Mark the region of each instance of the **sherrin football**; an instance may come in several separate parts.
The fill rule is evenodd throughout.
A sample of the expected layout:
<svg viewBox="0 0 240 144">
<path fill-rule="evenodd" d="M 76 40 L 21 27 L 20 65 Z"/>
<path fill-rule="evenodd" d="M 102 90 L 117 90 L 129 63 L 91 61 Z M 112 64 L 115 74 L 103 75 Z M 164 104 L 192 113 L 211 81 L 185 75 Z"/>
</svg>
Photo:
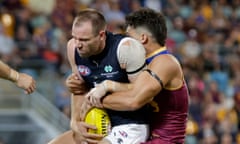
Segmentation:
<svg viewBox="0 0 240 144">
<path fill-rule="evenodd" d="M 93 125 L 94 125 L 98 128 L 96 130 L 90 129 L 89 130 L 90 133 L 101 134 L 105 136 L 107 135 L 110 130 L 111 124 L 110 126 L 110 121 L 109 117 L 107 113 L 104 109 L 98 108 L 97 108 L 93 107 L 95 108 L 90 109 L 86 115 L 85 120 L 86 123 Z"/>
</svg>

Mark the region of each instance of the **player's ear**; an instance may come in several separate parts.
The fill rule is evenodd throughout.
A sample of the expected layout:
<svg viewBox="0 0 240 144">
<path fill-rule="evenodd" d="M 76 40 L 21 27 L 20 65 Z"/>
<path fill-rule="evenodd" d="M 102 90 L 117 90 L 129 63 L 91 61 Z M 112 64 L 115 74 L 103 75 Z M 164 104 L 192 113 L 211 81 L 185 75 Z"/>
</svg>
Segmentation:
<svg viewBox="0 0 240 144">
<path fill-rule="evenodd" d="M 106 35 L 106 31 L 103 30 L 99 32 L 100 37 L 101 39 L 105 37 Z"/>
<path fill-rule="evenodd" d="M 140 36 L 140 42 L 143 44 L 147 42 L 148 40 L 148 35 L 147 35 L 144 33 L 143 32 Z"/>
</svg>

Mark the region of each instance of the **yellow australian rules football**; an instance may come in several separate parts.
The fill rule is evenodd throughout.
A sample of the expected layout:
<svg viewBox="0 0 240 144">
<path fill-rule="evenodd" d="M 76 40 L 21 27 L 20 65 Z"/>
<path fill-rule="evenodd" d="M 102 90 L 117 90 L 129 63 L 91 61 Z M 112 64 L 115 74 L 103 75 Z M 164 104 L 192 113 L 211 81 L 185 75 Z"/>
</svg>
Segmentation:
<svg viewBox="0 0 240 144">
<path fill-rule="evenodd" d="M 107 113 L 104 109 L 99 108 L 95 108 L 95 107 L 91 109 L 90 109 L 86 115 L 85 120 L 86 123 L 93 125 L 94 125 L 98 128 L 96 130 L 90 129 L 89 130 L 90 133 L 100 134 L 106 136 L 110 130 L 111 126 L 110 121 L 110 119 Z"/>
</svg>

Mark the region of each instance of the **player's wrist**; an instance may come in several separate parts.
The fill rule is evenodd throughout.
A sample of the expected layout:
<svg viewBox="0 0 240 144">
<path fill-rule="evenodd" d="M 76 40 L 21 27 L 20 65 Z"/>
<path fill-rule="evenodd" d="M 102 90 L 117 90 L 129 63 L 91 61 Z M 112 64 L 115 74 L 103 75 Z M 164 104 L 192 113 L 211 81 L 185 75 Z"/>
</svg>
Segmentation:
<svg viewBox="0 0 240 144">
<path fill-rule="evenodd" d="M 103 83 L 104 89 L 105 87 L 106 92 L 114 92 L 115 90 L 115 83 L 109 80 L 105 80 Z"/>
<path fill-rule="evenodd" d="M 10 69 L 9 77 L 9 81 L 10 80 L 13 82 L 17 82 L 19 79 L 19 73 L 16 71 L 12 69 Z"/>
<path fill-rule="evenodd" d="M 127 89 L 130 90 L 133 88 L 133 84 L 129 83 L 131 84 L 127 84 Z"/>
<path fill-rule="evenodd" d="M 80 120 L 78 121 L 74 119 L 71 119 L 70 123 L 70 127 L 72 131 L 77 132 L 77 126 L 76 128 L 77 122 L 80 122 Z"/>
</svg>

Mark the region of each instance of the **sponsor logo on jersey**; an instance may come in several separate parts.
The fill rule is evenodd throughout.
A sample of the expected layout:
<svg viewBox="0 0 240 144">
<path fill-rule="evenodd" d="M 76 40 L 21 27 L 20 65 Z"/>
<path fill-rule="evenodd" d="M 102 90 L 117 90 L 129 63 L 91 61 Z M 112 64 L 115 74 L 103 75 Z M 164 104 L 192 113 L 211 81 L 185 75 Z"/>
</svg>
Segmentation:
<svg viewBox="0 0 240 144">
<path fill-rule="evenodd" d="M 88 76 L 91 72 L 91 70 L 87 67 L 83 65 L 79 65 L 78 68 L 78 72 L 79 70 L 80 75 L 84 76 Z"/>
<path fill-rule="evenodd" d="M 101 75 L 106 77 L 109 78 L 114 77 L 114 75 L 116 75 L 120 72 L 116 71 L 113 71 L 113 67 L 110 65 L 105 65 L 104 68 L 105 73 L 101 73 Z"/>
<path fill-rule="evenodd" d="M 104 67 L 104 71 L 108 73 L 111 72 L 112 72 L 113 69 L 111 65 L 107 65 Z"/>
</svg>

